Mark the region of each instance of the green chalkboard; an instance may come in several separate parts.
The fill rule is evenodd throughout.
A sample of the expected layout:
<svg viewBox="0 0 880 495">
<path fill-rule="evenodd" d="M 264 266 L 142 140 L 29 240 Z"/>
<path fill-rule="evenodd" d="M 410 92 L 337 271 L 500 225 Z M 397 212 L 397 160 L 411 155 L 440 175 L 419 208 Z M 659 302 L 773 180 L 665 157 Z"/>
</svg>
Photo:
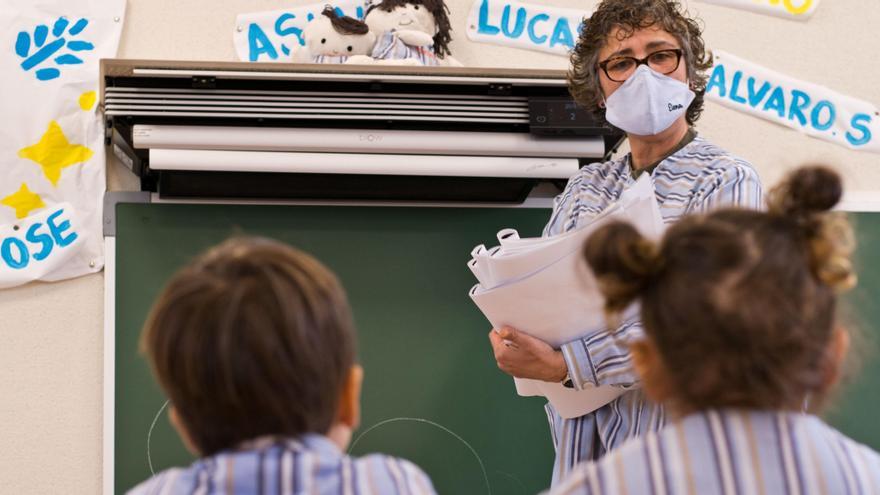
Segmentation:
<svg viewBox="0 0 880 495">
<path fill-rule="evenodd" d="M 857 288 L 845 297 L 841 310 L 843 323 L 853 329 L 854 333 L 851 357 L 855 366 L 849 376 L 845 377 L 838 393 L 832 398 L 827 415 L 831 423 L 847 435 L 880 452 L 880 421 L 877 416 L 880 409 L 880 213 L 859 213 L 849 215 L 857 233 L 858 246 L 856 259 L 859 281 Z"/>
<path fill-rule="evenodd" d="M 411 459 L 428 472 L 440 494 L 497 494 L 534 494 L 549 485 L 554 453 L 542 399 L 516 397 L 513 382 L 496 368 L 487 337 L 488 324 L 466 295 L 475 280 L 466 266 L 470 250 L 478 243 L 492 244 L 496 232 L 505 227 L 517 227 L 523 235 L 538 235 L 550 212 L 546 209 L 265 206 L 153 204 L 121 204 L 117 206 L 115 442 L 115 489 L 118 494 L 150 476 L 150 462 L 155 471 L 192 462 L 160 409 L 166 403 L 137 347 L 139 333 L 153 299 L 173 272 L 201 251 L 233 234 L 263 235 L 285 241 L 315 255 L 338 274 L 347 290 L 359 332 L 360 359 L 366 371 L 363 394 L 362 434 L 352 453 L 358 455 L 378 451 Z"/>
<path fill-rule="evenodd" d="M 538 209 L 482 208 L 415 208 L 122 204 L 117 207 L 115 471 L 115 489 L 118 494 L 150 475 L 150 462 L 155 471 L 192 462 L 160 410 L 165 401 L 137 350 L 138 336 L 150 304 L 167 278 L 194 255 L 233 234 L 259 234 L 282 240 L 314 254 L 338 274 L 348 291 L 359 331 L 361 360 L 366 370 L 363 399 L 362 435 L 352 454 L 379 451 L 412 459 L 427 471 L 441 494 L 488 493 L 503 494 L 534 494 L 549 484 L 553 453 L 541 399 L 516 398 L 512 382 L 497 370 L 486 337 L 489 326 L 465 294 L 474 281 L 465 265 L 471 248 L 479 243 L 493 244 L 495 232 L 504 227 L 517 227 L 523 235 L 537 235 L 550 212 Z M 863 336 L 857 348 L 861 362 L 859 374 L 836 398 L 828 414 L 832 423 L 850 436 L 880 451 L 880 425 L 875 418 L 880 406 L 880 307 L 877 303 L 880 287 L 880 214 L 853 214 L 859 236 L 860 286 L 846 301 Z"/>
</svg>

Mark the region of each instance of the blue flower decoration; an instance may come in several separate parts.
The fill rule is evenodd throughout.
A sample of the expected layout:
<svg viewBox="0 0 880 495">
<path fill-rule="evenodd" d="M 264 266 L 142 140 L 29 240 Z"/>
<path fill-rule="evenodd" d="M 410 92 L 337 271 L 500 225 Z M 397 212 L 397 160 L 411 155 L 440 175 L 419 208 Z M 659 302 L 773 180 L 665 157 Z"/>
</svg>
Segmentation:
<svg viewBox="0 0 880 495">
<path fill-rule="evenodd" d="M 57 78 L 61 75 L 61 69 L 51 65 L 61 66 L 82 64 L 83 60 L 73 53 L 94 50 L 94 45 L 90 42 L 67 39 L 79 36 L 89 23 L 87 19 L 81 18 L 71 25 L 69 20 L 64 17 L 58 17 L 51 29 L 51 41 L 49 25 L 37 25 L 32 34 L 26 31 L 19 32 L 16 39 L 15 52 L 19 57 L 24 59 L 21 64 L 22 69 L 26 71 L 36 68 L 35 74 L 38 80 L 45 81 Z"/>
</svg>

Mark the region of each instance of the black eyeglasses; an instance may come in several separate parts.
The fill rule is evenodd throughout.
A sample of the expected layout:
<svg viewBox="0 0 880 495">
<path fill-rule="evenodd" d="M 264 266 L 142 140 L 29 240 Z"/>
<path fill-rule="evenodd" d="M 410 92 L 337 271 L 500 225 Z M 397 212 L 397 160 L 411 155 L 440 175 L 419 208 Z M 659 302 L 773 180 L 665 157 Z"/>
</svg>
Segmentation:
<svg viewBox="0 0 880 495">
<path fill-rule="evenodd" d="M 624 82 L 634 73 L 638 66 L 643 64 L 662 74 L 667 75 L 675 71 L 679 66 L 683 51 L 682 49 L 665 49 L 650 53 L 644 58 L 640 59 L 633 57 L 619 56 L 610 58 L 597 64 L 605 73 L 610 80 L 617 82 Z"/>
</svg>

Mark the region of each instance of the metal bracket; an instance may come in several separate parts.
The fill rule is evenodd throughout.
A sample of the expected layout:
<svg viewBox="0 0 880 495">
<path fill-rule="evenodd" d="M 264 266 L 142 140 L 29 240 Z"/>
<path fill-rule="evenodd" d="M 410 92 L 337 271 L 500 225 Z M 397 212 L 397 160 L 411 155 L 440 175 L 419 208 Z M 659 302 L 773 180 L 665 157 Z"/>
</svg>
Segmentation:
<svg viewBox="0 0 880 495">
<path fill-rule="evenodd" d="M 148 191 L 117 191 L 109 192 L 104 193 L 103 204 L 103 233 L 104 237 L 116 237 L 116 206 L 121 203 L 151 203 L 151 193 Z"/>
</svg>

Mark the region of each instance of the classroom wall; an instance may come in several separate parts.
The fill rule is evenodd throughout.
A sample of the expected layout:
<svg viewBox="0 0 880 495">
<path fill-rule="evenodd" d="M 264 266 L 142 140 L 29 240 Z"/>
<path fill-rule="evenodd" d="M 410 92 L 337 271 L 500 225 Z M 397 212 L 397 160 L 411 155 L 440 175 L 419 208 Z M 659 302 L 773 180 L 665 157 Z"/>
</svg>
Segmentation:
<svg viewBox="0 0 880 495">
<path fill-rule="evenodd" d="M 99 493 L 101 485 L 103 275 L 99 274 L 65 282 L 29 285 L 0 292 L 0 443 L 0 484 L 7 493 Z M 745 58 L 778 71 L 880 105 L 880 67 L 874 62 L 880 43 L 875 27 L 880 24 L 880 3 L 857 0 L 823 0 L 811 20 L 802 23 L 691 1 L 688 8 L 704 19 L 707 45 Z M 225 0 L 129 0 L 119 55 L 126 58 L 235 61 L 232 36 L 236 14 L 309 4 L 315 1 Z M 841 166 L 852 199 L 872 200 L 880 195 L 880 154 L 854 152 L 709 102 L 697 129 L 711 140 L 754 163 L 766 185 L 775 182 L 785 170 L 807 161 L 821 161 Z M 565 69 L 567 59 L 542 53 L 469 43 L 463 31 L 472 0 L 448 0 L 456 35 L 451 46 L 454 56 L 466 65 Z M 138 181 L 116 162 L 110 162 L 107 186 L 112 190 L 138 189 Z M 596 1 L 560 0 L 531 2 L 571 8 L 592 8 Z"/>
</svg>

